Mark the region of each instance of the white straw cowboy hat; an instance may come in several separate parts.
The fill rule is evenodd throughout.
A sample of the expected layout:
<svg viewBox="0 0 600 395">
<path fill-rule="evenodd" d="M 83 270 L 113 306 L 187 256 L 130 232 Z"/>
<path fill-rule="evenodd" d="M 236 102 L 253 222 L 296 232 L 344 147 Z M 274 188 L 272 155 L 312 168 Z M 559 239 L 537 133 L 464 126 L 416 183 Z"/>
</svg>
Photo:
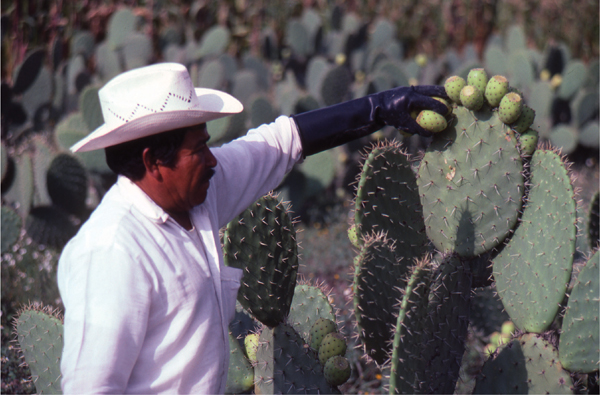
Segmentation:
<svg viewBox="0 0 600 395">
<path fill-rule="evenodd" d="M 186 67 L 176 63 L 160 63 L 125 72 L 110 80 L 98 93 L 103 116 L 105 123 L 70 148 L 72 152 L 81 152 L 99 149 L 159 133 L 184 127 L 196 125 L 229 115 L 241 112 L 243 108 L 242 104 L 231 95 L 217 90 L 194 87 Z"/>
</svg>

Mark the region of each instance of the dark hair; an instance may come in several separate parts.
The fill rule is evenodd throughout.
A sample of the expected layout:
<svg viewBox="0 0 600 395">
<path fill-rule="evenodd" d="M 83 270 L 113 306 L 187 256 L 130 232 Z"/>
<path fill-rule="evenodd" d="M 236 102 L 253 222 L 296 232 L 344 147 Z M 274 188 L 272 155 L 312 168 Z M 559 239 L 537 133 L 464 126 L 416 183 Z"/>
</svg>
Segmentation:
<svg viewBox="0 0 600 395">
<path fill-rule="evenodd" d="M 185 127 L 141 138 L 105 148 L 106 160 L 107 164 L 111 170 L 117 174 L 126 176 L 133 181 L 140 181 L 144 176 L 146 171 L 142 156 L 143 152 L 146 148 L 150 148 L 150 154 L 154 160 L 158 160 L 165 166 L 170 167 L 174 167 L 177 157 L 177 153 L 183 142 L 186 133 L 190 127 Z"/>
</svg>

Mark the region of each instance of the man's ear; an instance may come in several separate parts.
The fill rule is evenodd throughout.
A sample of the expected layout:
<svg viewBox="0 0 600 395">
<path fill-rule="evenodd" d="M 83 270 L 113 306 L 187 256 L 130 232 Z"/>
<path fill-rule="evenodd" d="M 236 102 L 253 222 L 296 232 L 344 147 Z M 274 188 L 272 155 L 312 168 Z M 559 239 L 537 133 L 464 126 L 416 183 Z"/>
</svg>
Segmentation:
<svg viewBox="0 0 600 395">
<path fill-rule="evenodd" d="M 142 154 L 143 163 L 146 169 L 146 173 L 151 177 L 161 182 L 162 176 L 159 170 L 159 166 L 158 161 L 154 159 L 151 153 L 149 148 L 145 148 Z"/>
</svg>

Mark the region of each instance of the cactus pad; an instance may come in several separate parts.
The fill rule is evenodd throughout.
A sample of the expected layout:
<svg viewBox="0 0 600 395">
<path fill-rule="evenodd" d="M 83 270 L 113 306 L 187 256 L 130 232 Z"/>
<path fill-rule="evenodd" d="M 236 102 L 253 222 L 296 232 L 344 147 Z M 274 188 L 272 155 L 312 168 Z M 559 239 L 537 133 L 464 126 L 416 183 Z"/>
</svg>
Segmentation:
<svg viewBox="0 0 600 395">
<path fill-rule="evenodd" d="M 498 350 L 496 354 L 485 363 L 476 384 L 474 394 L 538 394 L 549 393 L 553 394 L 566 393 L 572 393 L 572 381 L 569 373 L 564 370 L 558 360 L 558 354 L 556 349 L 539 335 L 533 334 L 527 334 L 508 343 Z"/>
<path fill-rule="evenodd" d="M 356 194 L 355 205 L 355 223 L 358 227 L 359 239 L 375 232 L 387 231 L 388 238 L 395 240 L 398 251 L 400 257 L 407 261 L 422 257 L 426 251 L 429 242 L 424 231 L 423 211 L 417 190 L 417 182 L 411 164 L 411 157 L 403 151 L 397 142 L 385 142 L 374 146 L 365 159 Z"/>
<path fill-rule="evenodd" d="M 493 266 L 497 290 L 506 310 L 517 327 L 525 331 L 542 333 L 550 325 L 557 313 L 570 279 L 575 248 L 576 223 L 576 210 L 573 189 L 566 169 L 560 157 L 552 151 L 537 150 L 531 160 L 532 173 L 528 201 L 523 213 L 521 222 L 507 247 L 494 259 Z"/>
<path fill-rule="evenodd" d="M 417 181 L 423 209 L 427 234 L 439 251 L 455 251 L 462 256 L 476 256 L 488 251 L 502 242 L 516 223 L 524 189 L 523 167 L 514 133 L 498 119 L 497 113 L 489 111 L 472 112 L 463 107 L 459 107 L 454 110 L 457 119 L 444 131 L 435 135 L 420 164 Z"/>
<path fill-rule="evenodd" d="M 600 279 L 599 264 L 600 254 L 597 250 L 579 274 L 568 301 L 567 309 L 563 320 L 562 331 L 560 338 L 559 349 L 560 360 L 566 370 L 587 373 L 599 370 L 599 338 L 600 328 L 598 318 L 600 307 L 599 299 L 600 293 Z"/>
<path fill-rule="evenodd" d="M 360 329 L 359 334 L 367 355 L 378 363 L 383 364 L 388 357 L 389 348 L 393 335 L 393 327 L 395 323 L 398 308 L 397 304 L 401 297 L 401 291 L 404 287 L 412 260 L 400 260 L 396 254 L 397 248 L 394 244 L 393 240 L 386 238 L 384 233 L 368 237 L 355 262 L 355 272 L 353 288 L 354 294 L 354 308 L 357 325 Z"/>
<path fill-rule="evenodd" d="M 34 305 L 30 305 L 22 310 L 14 321 L 14 325 L 20 347 L 32 373 L 33 380 L 38 393 L 62 393 L 60 381 L 61 377 L 60 364 L 63 346 L 63 326 L 62 321 L 58 314 L 48 308 L 42 308 Z"/>
<path fill-rule="evenodd" d="M 257 353 L 257 362 L 255 366 L 255 394 L 300 393 L 340 393 L 328 384 L 325 379 L 322 368 L 313 352 L 298 333 L 290 326 L 283 323 L 271 329 L 265 327 L 261 333 Z"/>
<path fill-rule="evenodd" d="M 17 212 L 8 206 L 2 205 L 1 212 L 1 254 L 8 252 L 11 247 L 16 243 L 20 236 L 23 225 L 23 221 Z"/>
<path fill-rule="evenodd" d="M 319 287 L 306 284 L 302 284 L 295 287 L 292 303 L 289 314 L 287 318 L 287 323 L 292 326 L 303 338 L 307 343 L 309 340 L 311 327 L 320 319 L 326 319 L 333 322 L 336 320 L 333 306 L 329 303 L 328 296 Z"/>
<path fill-rule="evenodd" d="M 236 393 L 240 393 L 248 391 L 254 386 L 254 371 L 250 362 L 244 354 L 244 351 L 235 337 L 230 332 L 229 336 L 230 354 L 225 392 L 226 394 Z"/>
<path fill-rule="evenodd" d="M 289 312 L 294 292 L 298 267 L 297 245 L 292 221 L 285 206 L 274 195 L 267 195 L 260 199 L 227 225 L 224 235 L 224 260 L 226 265 L 242 269 L 244 272 L 238 298 L 239 303 L 264 324 L 272 327 L 283 321 Z"/>
<path fill-rule="evenodd" d="M 439 257 L 439 262 L 422 262 L 417 265 L 410 278 L 401 304 L 396 331 L 392 356 L 392 373 L 390 381 L 391 393 L 453 393 L 458 379 L 462 358 L 464 353 L 468 327 L 471 284 L 471 275 L 467 266 L 456 256 Z"/>
</svg>

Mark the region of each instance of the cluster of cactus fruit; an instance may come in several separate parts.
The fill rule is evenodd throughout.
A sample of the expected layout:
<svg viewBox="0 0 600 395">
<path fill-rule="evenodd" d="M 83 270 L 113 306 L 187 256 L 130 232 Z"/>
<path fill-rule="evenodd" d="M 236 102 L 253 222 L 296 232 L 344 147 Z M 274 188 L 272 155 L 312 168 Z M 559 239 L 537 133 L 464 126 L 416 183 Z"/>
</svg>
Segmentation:
<svg viewBox="0 0 600 395">
<path fill-rule="evenodd" d="M 389 393 L 453 393 L 459 379 L 468 332 L 474 329 L 470 315 L 473 308 L 473 289 L 492 287 L 514 327 L 494 335 L 495 349 L 486 348 L 490 356 L 476 375 L 475 393 L 555 393 L 576 391 L 571 374 L 593 375 L 598 373 L 599 337 L 598 311 L 599 307 L 598 251 L 589 258 L 577 276 L 574 272 L 575 245 L 577 232 L 576 196 L 568 172 L 568 166 L 557 152 L 524 141 L 523 136 L 534 134 L 530 129 L 534 115 L 504 77 L 496 76 L 488 80 L 484 69 L 470 71 L 466 82 L 459 77 L 450 77 L 444 86 L 451 100 L 452 114 L 438 121 L 448 125 L 436 129 L 431 142 L 422 156 L 412 159 L 397 142 L 384 142 L 373 146 L 366 156 L 356 189 L 354 223 L 349 230 L 349 236 L 359 251 L 355 261 L 354 302 L 358 331 L 366 354 L 383 367 L 389 367 Z"/>
<path fill-rule="evenodd" d="M 498 75 L 489 78 L 484 68 L 476 68 L 469 71 L 467 80 L 459 76 L 452 76 L 447 79 L 444 85 L 445 91 L 452 102 L 468 110 L 477 112 L 482 110 L 484 104 L 493 109 L 497 109 L 498 119 L 505 124 L 509 125 L 512 130 L 518 133 L 521 152 L 526 155 L 532 155 L 538 141 L 538 132 L 531 128 L 535 118 L 535 111 L 524 103 L 524 97 L 515 89 L 509 89 L 509 84 L 506 76 Z M 446 129 L 448 125 L 447 118 L 452 117 L 452 106 L 442 98 L 436 98 L 446 104 L 448 108 L 447 114 L 442 115 L 429 110 L 423 110 L 415 117 L 419 125 L 434 133 L 439 133 Z"/>
</svg>

